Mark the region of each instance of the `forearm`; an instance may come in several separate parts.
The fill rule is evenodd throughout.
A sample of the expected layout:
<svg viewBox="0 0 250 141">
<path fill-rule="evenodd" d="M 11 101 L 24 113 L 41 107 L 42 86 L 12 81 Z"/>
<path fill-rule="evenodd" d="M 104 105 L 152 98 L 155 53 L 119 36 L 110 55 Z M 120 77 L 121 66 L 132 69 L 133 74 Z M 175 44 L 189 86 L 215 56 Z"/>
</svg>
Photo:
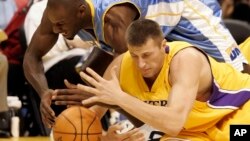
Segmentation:
<svg viewBox="0 0 250 141">
<path fill-rule="evenodd" d="M 54 34 L 50 28 L 51 27 L 43 26 L 44 27 L 39 26 L 33 35 L 30 43 L 29 46 L 26 51 L 24 58 L 24 64 L 23 62 L 24 72 L 27 79 L 40 96 L 41 97 L 44 92 L 48 90 L 48 86 L 44 71 L 43 65 L 42 58 L 52 47 L 56 42 L 58 38 L 58 34 Z M 43 24 L 46 25 L 46 24 L 47 23 Z"/>
<path fill-rule="evenodd" d="M 155 106 L 148 104 L 125 93 L 124 93 L 118 98 L 123 100 L 118 100 L 117 104 L 124 110 L 145 123 L 167 134 L 172 135 L 177 135 L 182 128 L 184 124 L 184 118 L 181 113 L 183 112 L 178 110 L 167 107 L 157 106 Z"/>
<path fill-rule="evenodd" d="M 26 53 L 25 56 L 23 64 L 24 73 L 26 78 L 28 81 L 36 91 L 39 95 L 41 97 L 42 95 L 48 88 L 47 80 L 44 73 L 43 64 L 41 59 L 38 59 L 34 57 L 31 57 L 33 56 L 28 54 L 30 53 Z"/>
<path fill-rule="evenodd" d="M 97 106 L 99 105 L 95 105 L 95 106 L 90 107 L 90 110 L 94 111 L 97 115 L 99 118 L 100 119 L 104 116 L 108 109 L 108 108 Z"/>
</svg>

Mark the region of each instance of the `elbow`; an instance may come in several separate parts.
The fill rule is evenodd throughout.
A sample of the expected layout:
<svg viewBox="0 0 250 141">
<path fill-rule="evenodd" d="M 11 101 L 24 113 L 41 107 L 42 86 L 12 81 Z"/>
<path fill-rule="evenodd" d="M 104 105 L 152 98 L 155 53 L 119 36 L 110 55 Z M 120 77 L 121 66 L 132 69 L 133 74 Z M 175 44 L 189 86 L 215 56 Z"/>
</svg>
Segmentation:
<svg viewBox="0 0 250 141">
<path fill-rule="evenodd" d="M 23 69 L 25 69 L 28 65 L 27 59 L 27 55 L 25 53 L 23 61 Z"/>
<path fill-rule="evenodd" d="M 166 133 L 168 134 L 168 135 L 173 137 L 178 136 L 181 131 L 183 128 L 184 127 L 176 127 L 178 126 L 174 127 Z"/>
<path fill-rule="evenodd" d="M 182 125 L 178 123 L 174 125 L 173 125 L 169 128 L 167 128 L 164 130 L 164 134 L 165 133 L 170 136 L 174 137 L 179 135 L 179 134 L 183 128 L 183 125 Z"/>
<path fill-rule="evenodd" d="M 31 60 L 30 57 L 30 55 L 26 52 L 24 56 L 23 63 L 23 67 L 24 73 L 29 69 L 30 65 L 29 59 L 30 60 Z"/>
<path fill-rule="evenodd" d="M 23 72 L 26 79 L 29 78 L 29 73 L 30 75 L 29 71 L 30 71 L 29 61 L 26 60 L 29 60 L 24 58 L 23 63 Z"/>
<path fill-rule="evenodd" d="M 34 67 L 34 62 L 37 62 L 37 58 L 34 56 L 35 55 L 31 53 L 26 51 L 25 55 L 24 56 L 23 64 L 22 64 L 24 72 L 24 74 L 26 77 L 32 74 L 29 73 L 31 73 L 35 66 Z"/>
<path fill-rule="evenodd" d="M 170 115 L 169 120 L 165 121 L 163 124 L 165 128 L 163 131 L 170 136 L 176 137 L 174 136 L 180 135 L 178 134 L 182 131 L 186 121 L 187 116 L 184 114 L 180 114 L 180 112 L 174 112 L 174 113 Z"/>
</svg>

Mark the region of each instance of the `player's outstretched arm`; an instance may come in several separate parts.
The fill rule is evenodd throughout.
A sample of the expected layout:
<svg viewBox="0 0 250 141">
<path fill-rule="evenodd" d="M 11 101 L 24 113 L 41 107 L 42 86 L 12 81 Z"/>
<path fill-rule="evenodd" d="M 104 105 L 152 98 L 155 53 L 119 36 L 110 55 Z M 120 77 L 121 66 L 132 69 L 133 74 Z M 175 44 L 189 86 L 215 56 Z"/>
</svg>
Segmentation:
<svg viewBox="0 0 250 141">
<path fill-rule="evenodd" d="M 42 114 L 42 118 L 45 124 L 49 127 L 53 122 L 55 118 L 55 114 L 51 107 L 50 107 L 53 90 L 49 90 L 47 82 L 44 72 L 42 60 L 42 56 L 46 54 L 53 46 L 57 40 L 59 34 L 55 34 L 52 29 L 52 25 L 48 19 L 46 10 L 45 10 L 40 26 L 38 27 L 33 36 L 30 44 L 25 53 L 23 65 L 24 71 L 25 76 L 29 82 L 37 92 L 39 95 L 41 99 L 41 104 L 40 109 Z"/>
</svg>

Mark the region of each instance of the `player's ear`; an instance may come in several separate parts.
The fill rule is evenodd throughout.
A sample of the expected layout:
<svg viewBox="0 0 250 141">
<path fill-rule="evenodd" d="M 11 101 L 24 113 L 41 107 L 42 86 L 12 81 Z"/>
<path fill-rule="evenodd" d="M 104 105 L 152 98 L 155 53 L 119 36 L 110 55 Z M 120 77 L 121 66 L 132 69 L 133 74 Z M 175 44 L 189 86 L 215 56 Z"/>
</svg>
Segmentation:
<svg viewBox="0 0 250 141">
<path fill-rule="evenodd" d="M 166 44 L 167 44 L 167 40 L 165 39 L 163 39 L 161 44 L 161 48 L 165 50 Z"/>
<path fill-rule="evenodd" d="M 85 16 L 84 15 L 86 12 L 85 13 L 86 9 L 86 5 L 85 4 L 81 4 L 79 7 L 79 13 L 81 16 Z"/>
</svg>

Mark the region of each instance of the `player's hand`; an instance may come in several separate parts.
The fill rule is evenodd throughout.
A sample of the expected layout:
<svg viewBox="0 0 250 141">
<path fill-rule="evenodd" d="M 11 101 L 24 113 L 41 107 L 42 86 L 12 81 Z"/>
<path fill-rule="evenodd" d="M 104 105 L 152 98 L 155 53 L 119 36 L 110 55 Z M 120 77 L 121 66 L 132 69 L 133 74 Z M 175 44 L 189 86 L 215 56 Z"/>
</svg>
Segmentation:
<svg viewBox="0 0 250 141">
<path fill-rule="evenodd" d="M 118 103 L 121 99 L 121 97 L 120 97 L 123 93 L 123 92 L 120 87 L 119 82 L 116 75 L 115 71 L 115 67 L 111 69 L 111 74 L 112 78 L 109 80 L 107 80 L 103 78 L 90 68 L 87 68 L 86 71 L 89 74 L 83 73 L 85 72 L 80 72 L 80 76 L 91 85 L 94 87 L 92 87 L 79 84 L 77 85 L 78 89 L 80 89 L 87 92 L 92 94 L 96 96 L 94 96 L 81 102 L 84 104 L 84 105 L 92 103 L 99 102 L 112 105 L 116 105 L 120 104 Z"/>
<path fill-rule="evenodd" d="M 52 97 L 52 100 L 55 101 L 55 105 L 82 105 L 81 101 L 86 99 L 92 97 L 93 95 L 86 92 L 82 90 L 78 89 L 77 90 L 77 86 L 71 83 L 66 80 L 63 81 L 68 89 L 59 89 L 55 90 L 55 92 Z"/>
<path fill-rule="evenodd" d="M 54 95 L 53 93 L 52 100 L 53 100 L 55 105 L 68 105 L 66 106 L 75 105 L 82 105 L 81 101 L 89 98 L 95 95 L 88 93 L 87 92 L 80 89 L 78 89 L 76 85 L 71 83 L 66 80 L 63 81 L 68 89 L 59 89 L 55 90 Z M 97 102 L 89 104 L 83 106 L 88 107 L 90 107 L 94 105 L 98 105 L 103 107 L 117 109 L 121 109 L 117 106 L 106 104 L 105 104 L 98 102 Z"/>
<path fill-rule="evenodd" d="M 42 120 L 45 126 L 49 128 L 51 128 L 54 123 L 56 117 L 54 112 L 52 108 L 51 107 L 52 99 L 51 99 L 54 92 L 54 90 L 49 89 L 43 93 L 41 99 L 40 105 L 40 109 Z"/>
<path fill-rule="evenodd" d="M 137 128 L 135 128 L 125 133 L 119 134 L 118 135 L 117 130 L 122 130 L 123 127 L 119 124 L 115 124 L 115 125 L 110 126 L 106 134 L 102 137 L 101 141 L 145 141 L 144 134 Z"/>
</svg>

